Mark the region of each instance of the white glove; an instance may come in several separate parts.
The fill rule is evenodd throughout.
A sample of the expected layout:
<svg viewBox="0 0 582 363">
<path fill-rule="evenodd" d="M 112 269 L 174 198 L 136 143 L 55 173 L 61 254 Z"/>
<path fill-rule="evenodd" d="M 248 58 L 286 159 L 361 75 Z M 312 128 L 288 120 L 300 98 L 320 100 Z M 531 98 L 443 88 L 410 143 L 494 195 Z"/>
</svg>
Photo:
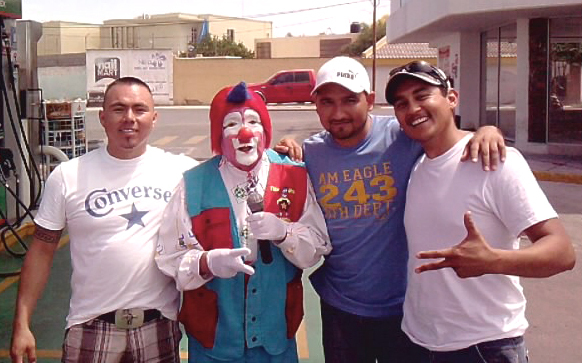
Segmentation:
<svg viewBox="0 0 582 363">
<path fill-rule="evenodd" d="M 254 237 L 259 240 L 266 240 L 279 241 L 284 239 L 287 234 L 287 226 L 285 222 L 272 213 L 266 212 L 256 212 L 247 217 L 247 222 L 249 223 L 249 227 Z"/>
<path fill-rule="evenodd" d="M 222 248 L 220 249 L 215 249 L 208 251 L 206 256 L 207 260 L 207 264 L 210 271 L 214 276 L 222 278 L 230 278 L 235 276 L 239 271 L 250 275 L 254 274 L 254 268 L 248 265 L 243 262 L 242 256 L 247 256 L 252 252 L 247 248 L 242 248 L 230 249 Z"/>
</svg>

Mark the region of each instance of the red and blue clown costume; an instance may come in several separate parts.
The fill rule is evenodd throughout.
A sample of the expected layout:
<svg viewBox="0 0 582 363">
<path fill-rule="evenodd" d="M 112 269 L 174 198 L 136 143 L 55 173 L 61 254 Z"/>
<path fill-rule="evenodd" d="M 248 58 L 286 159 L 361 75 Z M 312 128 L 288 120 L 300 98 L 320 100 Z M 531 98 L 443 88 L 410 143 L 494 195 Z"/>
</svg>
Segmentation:
<svg viewBox="0 0 582 363">
<path fill-rule="evenodd" d="M 268 242 L 272 261 L 263 261 L 260 250 L 253 266 L 255 272 L 251 276 L 240 273 L 231 278 L 213 278 L 206 281 L 198 274 L 195 286 L 182 287 L 177 276 L 183 269 L 184 257 L 193 250 L 197 252 L 244 247 L 240 239 L 241 233 L 232 203 L 232 190 L 226 187 L 221 168 L 226 161 L 221 148 L 224 118 L 232 110 L 251 108 L 259 114 L 264 131 L 264 142 L 267 147 L 271 140 L 271 121 L 265 103 L 259 94 L 249 92 L 243 82 L 235 87 L 222 89 L 213 99 L 210 112 L 212 149 L 217 155 L 185 173 L 179 193 L 182 197 L 184 227 L 170 234 L 164 232 L 179 224 L 176 210 L 167 211 L 165 218 L 169 219 L 160 231 L 156 260 L 162 271 L 176 279 L 178 288 L 185 290 L 178 320 L 184 325 L 188 338 L 189 362 L 298 362 L 295 336 L 303 316 L 303 289 L 301 280 L 303 263 L 292 263 L 289 256 L 301 249 L 308 251 L 306 261 L 310 267 L 331 250 L 322 213 L 318 206 L 303 163 L 298 163 L 267 148 L 260 159 L 268 158 L 268 172 L 263 190 L 264 212 L 271 212 L 289 223 L 289 238 L 277 245 Z M 194 275 L 199 273 L 196 262 Z M 303 217 L 303 223 L 295 223 Z M 195 242 L 183 242 L 189 239 Z"/>
<path fill-rule="evenodd" d="M 270 355 L 279 355 L 289 348 L 295 349 L 294 337 L 303 316 L 303 289 L 301 279 L 301 271 L 285 258 L 279 248 L 271 244 L 272 262 L 266 265 L 259 257 L 254 265 L 255 274 L 251 276 L 241 274 L 229 279 L 214 279 L 198 289 L 184 292 L 184 298 L 179 318 L 188 334 L 189 353 L 195 355 L 201 352 L 220 359 L 233 359 L 242 356 L 245 348 L 262 346 Z M 186 198 L 188 211 L 191 217 L 194 234 L 205 250 L 217 248 L 236 248 L 241 246 L 237 236 L 239 235 L 229 198 L 218 170 L 218 156 L 185 173 Z M 294 185 L 296 190 L 289 215 L 292 221 L 298 220 L 304 205 L 306 189 L 297 187 L 305 184 L 305 168 L 289 162 L 288 158 L 283 158 L 271 150 L 267 150 L 271 164 L 264 202 L 264 211 L 278 212 L 277 194 L 268 192 L 286 185 Z"/>
</svg>

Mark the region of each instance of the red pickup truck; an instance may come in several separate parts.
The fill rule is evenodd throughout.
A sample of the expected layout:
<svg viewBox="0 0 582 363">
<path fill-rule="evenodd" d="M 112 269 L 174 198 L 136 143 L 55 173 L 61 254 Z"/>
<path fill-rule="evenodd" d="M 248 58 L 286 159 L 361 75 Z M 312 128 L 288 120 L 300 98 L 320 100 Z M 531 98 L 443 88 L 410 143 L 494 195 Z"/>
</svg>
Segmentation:
<svg viewBox="0 0 582 363">
<path fill-rule="evenodd" d="M 291 70 L 286 70 L 277 72 L 266 81 L 262 83 L 248 84 L 249 90 L 258 91 L 263 95 L 267 103 L 311 102 L 311 92 L 315 85 L 315 73 L 313 69 L 295 69 Z"/>
</svg>

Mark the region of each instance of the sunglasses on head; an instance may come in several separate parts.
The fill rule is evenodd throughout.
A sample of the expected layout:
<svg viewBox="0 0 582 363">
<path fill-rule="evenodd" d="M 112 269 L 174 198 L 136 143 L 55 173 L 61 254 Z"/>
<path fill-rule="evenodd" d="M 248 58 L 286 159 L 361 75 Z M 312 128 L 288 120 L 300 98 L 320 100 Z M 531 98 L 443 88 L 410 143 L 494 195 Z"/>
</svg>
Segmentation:
<svg viewBox="0 0 582 363">
<path fill-rule="evenodd" d="M 433 78 L 441 84 L 441 86 L 447 89 L 450 88 L 448 78 L 444 72 L 440 69 L 426 62 L 422 61 L 414 61 L 405 65 L 392 69 L 389 74 L 389 78 L 399 73 L 420 74 L 425 74 Z"/>
</svg>

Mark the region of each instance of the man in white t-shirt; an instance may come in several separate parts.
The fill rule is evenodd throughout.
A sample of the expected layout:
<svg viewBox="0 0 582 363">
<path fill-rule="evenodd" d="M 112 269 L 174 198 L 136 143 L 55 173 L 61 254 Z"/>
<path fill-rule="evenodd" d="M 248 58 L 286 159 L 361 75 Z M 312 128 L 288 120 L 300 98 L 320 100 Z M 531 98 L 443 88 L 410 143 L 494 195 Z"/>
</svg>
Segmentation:
<svg viewBox="0 0 582 363">
<path fill-rule="evenodd" d="M 394 107 L 396 117 L 407 135 L 421 143 L 425 153 L 414 166 L 408 186 L 404 219 L 409 248 L 408 283 L 404 306 L 403 329 L 413 341 L 429 350 L 430 362 L 437 363 L 509 362 L 526 363 L 527 357 L 523 336 L 528 325 L 525 316 L 525 299 L 518 277 L 546 277 L 574 268 L 575 258 L 573 247 L 557 215 L 537 183 L 525 160 L 516 149 L 507 148 L 506 161 L 494 171 L 484 172 L 475 164 L 458 162 L 472 133 L 458 129 L 454 122 L 454 110 L 458 102 L 458 94 L 450 85 L 443 71 L 427 63 L 417 61 L 392 70 L 386 89 L 386 98 Z M 523 233 L 534 243 L 519 250 L 519 237 Z"/>
<path fill-rule="evenodd" d="M 152 94 L 146 83 L 134 77 L 125 77 L 112 82 L 105 92 L 103 107 L 98 116 L 108 138 L 107 146 L 61 164 L 55 168 L 47 180 L 41 204 L 35 219 L 36 228 L 33 240 L 23 265 L 13 327 L 11 354 L 13 361 L 20 362 L 26 357 L 30 362 L 36 359 L 35 339 L 30 329 L 30 323 L 35 305 L 44 288 L 63 229 L 67 228 L 70 239 L 71 260 L 73 269 L 71 281 L 72 292 L 63 348 L 63 361 L 80 362 L 98 361 L 103 362 L 131 361 L 179 362 L 179 343 L 181 336 L 177 319 L 179 296 L 172 279 L 164 275 L 157 269 L 154 259 L 157 238 L 163 211 L 171 197 L 172 190 L 184 171 L 198 164 L 190 157 L 174 155 L 148 145 L 148 139 L 157 119 Z"/>
</svg>

